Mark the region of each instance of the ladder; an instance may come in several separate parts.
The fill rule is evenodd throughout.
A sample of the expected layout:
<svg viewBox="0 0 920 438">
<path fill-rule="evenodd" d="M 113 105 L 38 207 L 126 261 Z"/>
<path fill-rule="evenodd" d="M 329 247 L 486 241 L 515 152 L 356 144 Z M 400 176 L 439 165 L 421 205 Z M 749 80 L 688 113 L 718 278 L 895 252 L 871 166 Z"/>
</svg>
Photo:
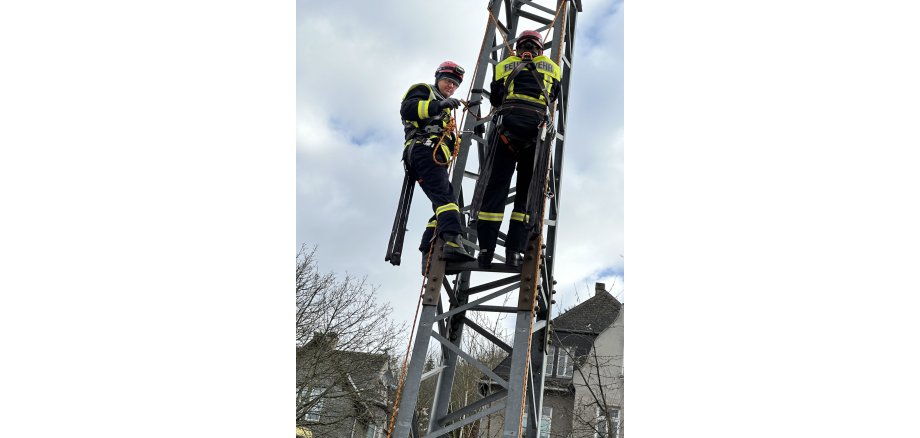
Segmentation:
<svg viewBox="0 0 920 438">
<path fill-rule="evenodd" d="M 559 98 L 551 110 L 552 118 L 544 141 L 538 142 L 532 188 L 531 193 L 541 194 L 537 208 L 529 211 L 534 226 L 525 250 L 523 264 L 519 269 L 497 262 L 487 269 L 481 269 L 476 262 L 447 262 L 440 260 L 442 241 L 435 242 L 422 294 L 421 309 L 413 346 L 399 397 L 392 437 L 441 437 L 493 414 L 503 414 L 502 437 L 538 438 L 543 400 L 545 350 L 549 339 L 553 289 L 553 274 L 566 127 L 569 84 L 571 80 L 576 18 L 582 7 L 580 0 L 490 0 L 487 27 L 472 80 L 470 102 L 482 101 L 479 110 L 488 103 L 489 91 L 485 89 L 492 78 L 495 65 L 507 56 L 519 33 L 524 30 L 535 30 L 548 37 L 544 52 L 560 66 L 562 73 Z M 488 178 L 488 169 L 484 164 L 488 155 L 488 140 L 493 130 L 492 117 L 466 117 L 461 130 L 462 137 L 451 177 L 451 184 L 463 205 L 462 184 L 465 178 L 475 180 Z M 460 357 L 501 388 L 482 398 L 452 409 L 450 405 L 455 373 Z M 508 353 L 511 358 L 508 379 L 504 378 L 461 348 L 464 334 L 472 330 Z M 515 315 L 514 335 L 511 345 L 466 317 L 468 312 L 503 312 Z M 421 382 L 428 378 L 437 379 L 426 432 L 417 431 L 415 416 Z M 472 202 L 463 206 L 465 244 L 476 248 L 476 230 L 470 221 L 477 206 Z M 433 339 L 440 345 L 440 366 L 423 374 L 429 345 Z M 477 143 L 480 174 L 465 170 L 472 142 Z M 510 274 L 491 281 L 474 280 L 473 272 Z M 514 306 L 499 306 L 484 304 L 494 299 L 515 295 Z M 395 256 L 397 265 L 401 249 L 401 239 L 398 251 L 393 251 L 392 240 L 387 260 Z M 412 197 L 403 188 L 401 203 Z M 528 424 L 520 424 L 526 408 Z M 498 244 L 503 246 L 505 235 L 500 233 Z M 394 224 L 394 230 L 404 228 L 404 224 Z M 442 299 L 446 295 L 447 309 Z"/>
</svg>

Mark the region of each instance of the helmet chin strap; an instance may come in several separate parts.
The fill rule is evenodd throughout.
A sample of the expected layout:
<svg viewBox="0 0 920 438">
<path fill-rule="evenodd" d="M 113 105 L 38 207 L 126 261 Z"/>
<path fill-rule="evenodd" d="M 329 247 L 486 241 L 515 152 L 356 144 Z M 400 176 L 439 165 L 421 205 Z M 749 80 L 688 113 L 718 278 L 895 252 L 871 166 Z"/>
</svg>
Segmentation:
<svg viewBox="0 0 920 438">
<path fill-rule="evenodd" d="M 529 61 L 533 59 L 535 57 L 540 55 L 540 53 L 536 51 L 526 51 L 524 52 L 523 52 L 518 55 L 521 59 L 525 61 Z"/>
</svg>

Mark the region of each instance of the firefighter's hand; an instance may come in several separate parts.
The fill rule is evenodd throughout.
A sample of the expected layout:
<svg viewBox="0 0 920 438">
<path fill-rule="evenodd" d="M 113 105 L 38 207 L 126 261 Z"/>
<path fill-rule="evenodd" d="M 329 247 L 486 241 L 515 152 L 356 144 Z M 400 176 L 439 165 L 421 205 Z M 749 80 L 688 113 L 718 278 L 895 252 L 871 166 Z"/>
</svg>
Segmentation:
<svg viewBox="0 0 920 438">
<path fill-rule="evenodd" d="M 448 108 L 455 109 L 459 107 L 460 106 L 460 102 L 458 99 L 454 98 L 447 98 L 440 102 L 440 107 L 441 109 Z"/>
<path fill-rule="evenodd" d="M 490 85 L 490 102 L 493 107 L 497 107 L 503 103 L 504 94 L 506 90 L 505 89 L 504 82 L 501 80 L 495 80 Z"/>
</svg>

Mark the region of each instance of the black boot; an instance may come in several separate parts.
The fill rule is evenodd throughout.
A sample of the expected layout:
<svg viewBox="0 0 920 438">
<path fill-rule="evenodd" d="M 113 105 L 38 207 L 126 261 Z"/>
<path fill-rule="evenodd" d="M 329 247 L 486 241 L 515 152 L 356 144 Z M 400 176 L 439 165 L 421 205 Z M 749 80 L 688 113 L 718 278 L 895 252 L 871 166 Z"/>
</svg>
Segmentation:
<svg viewBox="0 0 920 438">
<path fill-rule="evenodd" d="M 521 267 L 523 260 L 523 255 L 519 252 L 515 250 L 511 249 L 506 249 L 506 265 L 513 267 Z"/>
<path fill-rule="evenodd" d="M 472 253 L 465 248 L 461 241 L 460 235 L 449 237 L 445 236 L 445 243 L 443 247 L 443 259 L 449 261 L 471 261 L 476 260 Z"/>
<path fill-rule="evenodd" d="M 492 250 L 484 249 L 480 249 L 480 253 L 477 257 L 479 268 L 487 269 L 491 267 L 494 253 L 494 249 Z"/>
</svg>

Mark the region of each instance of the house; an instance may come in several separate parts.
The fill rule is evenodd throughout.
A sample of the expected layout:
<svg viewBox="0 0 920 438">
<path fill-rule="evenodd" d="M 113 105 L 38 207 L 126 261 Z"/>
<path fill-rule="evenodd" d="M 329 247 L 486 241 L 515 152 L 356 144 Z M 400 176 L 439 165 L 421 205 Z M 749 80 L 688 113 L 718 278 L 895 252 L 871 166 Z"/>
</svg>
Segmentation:
<svg viewBox="0 0 920 438">
<path fill-rule="evenodd" d="M 297 365 L 296 376 L 297 392 L 296 421 L 298 435 L 335 438 L 375 438 L 386 437 L 386 427 L 389 416 L 387 384 L 392 381 L 392 374 L 388 368 L 389 358 L 386 354 L 378 354 L 335 349 L 339 338 L 334 334 L 316 333 L 309 342 L 297 349 Z"/>
<path fill-rule="evenodd" d="M 604 289 L 604 283 L 596 283 L 595 295 L 552 320 L 552 345 L 548 347 L 545 365 L 544 397 L 540 437 L 593 438 L 624 438 L 623 425 L 623 384 L 624 306 Z M 484 437 L 500 437 L 503 421 L 499 414 L 481 422 Z M 506 379 L 509 374 L 510 356 L 493 369 L 497 375 Z M 493 384 L 484 384 L 480 386 L 483 395 L 498 388 Z"/>
</svg>

